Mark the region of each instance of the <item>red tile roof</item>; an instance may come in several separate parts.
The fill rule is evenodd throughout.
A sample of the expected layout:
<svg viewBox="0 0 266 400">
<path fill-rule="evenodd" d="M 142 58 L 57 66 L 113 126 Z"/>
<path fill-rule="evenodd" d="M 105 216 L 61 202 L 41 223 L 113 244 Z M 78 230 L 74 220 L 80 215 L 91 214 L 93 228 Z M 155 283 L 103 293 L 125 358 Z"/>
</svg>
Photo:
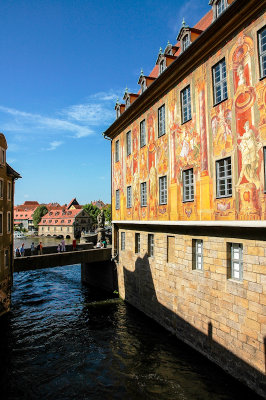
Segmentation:
<svg viewBox="0 0 266 400">
<path fill-rule="evenodd" d="M 39 224 L 41 226 L 57 225 L 60 226 L 60 225 L 69 226 L 73 225 L 75 218 L 81 211 L 81 209 L 74 209 L 68 210 L 64 209 L 66 210 L 52 210 L 45 215 L 41 220 Z"/>
<path fill-rule="evenodd" d="M 14 220 L 25 220 L 32 219 L 32 216 L 34 212 L 34 210 L 27 211 L 19 210 L 15 210 L 14 215 Z"/>
<path fill-rule="evenodd" d="M 201 19 L 194 27 L 195 28 L 203 31 L 207 29 L 209 27 L 213 20 L 213 10 L 211 9 L 208 13 L 204 15 Z"/>
<path fill-rule="evenodd" d="M 152 77 L 157 78 L 159 73 L 159 65 L 155 65 L 153 69 L 149 75 L 149 77 Z"/>
<path fill-rule="evenodd" d="M 204 31 L 205 30 L 209 27 L 213 20 L 213 10 L 211 9 L 208 13 L 203 16 L 200 20 L 193 28 Z M 159 74 L 159 65 L 155 65 L 149 76 L 157 78 Z M 180 43 L 181 42 L 177 42 L 174 46 L 178 48 L 174 54 L 174 56 L 179 56 L 180 52 L 181 52 Z"/>
</svg>

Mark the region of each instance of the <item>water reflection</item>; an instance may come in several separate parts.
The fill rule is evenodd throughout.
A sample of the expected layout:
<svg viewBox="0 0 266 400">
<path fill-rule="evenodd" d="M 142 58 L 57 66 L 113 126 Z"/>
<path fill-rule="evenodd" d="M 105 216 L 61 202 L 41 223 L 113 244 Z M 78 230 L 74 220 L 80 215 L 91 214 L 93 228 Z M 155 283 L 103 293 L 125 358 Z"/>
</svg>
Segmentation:
<svg viewBox="0 0 266 400">
<path fill-rule="evenodd" d="M 15 274 L 12 312 L 0 323 L 0 360 L 1 392 L 6 400 L 29 399 L 72 399 L 135 399 L 230 400 L 256 397 L 217 368 L 155 323 L 133 308 L 116 299 L 107 300 L 100 292 L 93 293 L 80 284 L 80 266 L 70 266 Z"/>
</svg>

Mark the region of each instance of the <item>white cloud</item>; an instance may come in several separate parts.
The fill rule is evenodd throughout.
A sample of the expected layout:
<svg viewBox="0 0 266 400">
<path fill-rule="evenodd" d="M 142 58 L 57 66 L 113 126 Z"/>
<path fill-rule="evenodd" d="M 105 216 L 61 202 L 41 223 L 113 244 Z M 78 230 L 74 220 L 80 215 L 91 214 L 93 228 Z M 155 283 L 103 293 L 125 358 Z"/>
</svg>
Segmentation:
<svg viewBox="0 0 266 400">
<path fill-rule="evenodd" d="M 92 134 L 93 130 L 87 127 L 82 125 L 76 124 L 67 120 L 52 117 L 48 117 L 38 114 L 29 113 L 11 108 L 0 106 L 0 112 L 10 115 L 15 116 L 15 121 L 12 121 L 10 125 L 7 121 L 5 124 L 5 130 L 13 131 L 26 132 L 30 133 L 32 132 L 36 133 L 39 131 L 43 132 L 45 130 L 49 134 L 51 130 L 51 132 L 67 132 L 71 133 L 74 137 L 79 138 L 87 136 Z"/>
<path fill-rule="evenodd" d="M 49 146 L 50 145 L 47 149 L 44 150 L 52 151 L 56 149 L 58 147 L 64 143 L 61 141 L 53 141 L 54 142 L 50 142 Z"/>
<path fill-rule="evenodd" d="M 90 104 L 84 104 L 74 105 L 67 108 L 60 113 L 65 116 L 70 120 L 74 120 L 75 122 L 86 123 L 90 125 L 98 125 L 105 124 L 111 121 L 114 116 L 114 111 L 106 107 L 99 103 L 94 103 Z"/>
<path fill-rule="evenodd" d="M 116 101 L 117 98 L 121 95 L 122 91 L 118 91 L 116 92 L 112 90 L 111 90 L 107 92 L 99 92 L 88 97 L 88 99 L 92 99 L 95 98 L 100 100 L 101 101 Z"/>
<path fill-rule="evenodd" d="M 16 151 L 16 143 L 21 140 L 19 138 L 23 132 L 23 141 L 25 138 L 24 134 L 31 135 L 34 139 L 38 135 L 45 135 L 46 138 L 51 138 L 56 135 L 59 140 L 50 143 L 57 143 L 60 139 L 60 135 L 64 135 L 64 139 L 67 135 L 74 138 L 83 138 L 95 133 L 95 127 L 99 125 L 103 127 L 113 122 L 115 117 L 114 106 L 116 100 L 118 96 L 113 90 L 106 92 L 100 92 L 90 95 L 85 103 L 71 105 L 62 110 L 54 112 L 54 115 L 48 116 L 37 113 L 27 112 L 13 108 L 0 105 L 0 113 L 2 113 L 2 120 L 1 129 L 6 132 L 13 134 L 14 143 L 10 150 Z M 59 145 L 51 146 L 48 150 L 53 150 Z"/>
</svg>

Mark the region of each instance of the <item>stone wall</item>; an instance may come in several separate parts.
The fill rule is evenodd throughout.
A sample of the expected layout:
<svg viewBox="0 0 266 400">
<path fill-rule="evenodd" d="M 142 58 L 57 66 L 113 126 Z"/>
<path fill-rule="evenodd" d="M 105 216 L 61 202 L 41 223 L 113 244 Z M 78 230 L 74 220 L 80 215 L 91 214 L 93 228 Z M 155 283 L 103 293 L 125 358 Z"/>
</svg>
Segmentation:
<svg viewBox="0 0 266 400">
<path fill-rule="evenodd" d="M 139 227 L 137 232 L 133 225 L 125 228 L 121 225 L 118 231 L 119 239 L 118 282 L 120 296 L 168 329 L 184 341 L 214 361 L 228 372 L 260 394 L 266 396 L 265 375 L 266 299 L 266 242 L 262 232 L 247 230 L 238 231 L 233 228 L 228 229 L 196 228 L 184 231 L 180 228 L 176 231 L 173 227 L 155 228 Z M 228 279 L 229 258 L 228 247 L 229 243 L 243 243 L 243 281 Z M 193 269 L 193 239 L 203 239 L 203 271 Z M 154 234 L 154 257 L 148 257 L 148 233 Z M 135 232 L 140 233 L 140 253 L 135 254 Z M 125 250 L 121 250 L 121 232 L 125 232 Z M 168 236 L 174 237 L 174 246 L 167 248 Z"/>
</svg>

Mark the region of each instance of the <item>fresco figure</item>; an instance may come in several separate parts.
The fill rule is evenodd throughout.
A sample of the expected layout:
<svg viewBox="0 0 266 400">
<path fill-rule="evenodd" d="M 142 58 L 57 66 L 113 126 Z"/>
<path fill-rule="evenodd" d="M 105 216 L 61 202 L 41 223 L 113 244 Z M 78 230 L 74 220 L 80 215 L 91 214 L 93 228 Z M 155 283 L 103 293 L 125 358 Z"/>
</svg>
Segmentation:
<svg viewBox="0 0 266 400">
<path fill-rule="evenodd" d="M 244 68 L 242 64 L 239 64 L 239 65 L 237 69 L 237 75 L 239 79 L 238 82 L 238 86 L 245 85 L 246 85 L 246 79 L 244 75 Z"/>
<path fill-rule="evenodd" d="M 240 136 L 237 138 L 241 139 L 241 142 L 238 146 L 241 152 L 242 156 L 242 166 L 239 178 L 236 186 L 240 185 L 244 176 L 249 183 L 254 183 L 258 189 L 260 184 L 257 174 L 257 170 L 259 163 L 259 157 L 258 152 L 262 145 L 262 144 L 257 142 L 254 131 L 249 127 L 249 121 L 246 122 L 244 126 L 245 132 L 242 137 Z"/>
</svg>

